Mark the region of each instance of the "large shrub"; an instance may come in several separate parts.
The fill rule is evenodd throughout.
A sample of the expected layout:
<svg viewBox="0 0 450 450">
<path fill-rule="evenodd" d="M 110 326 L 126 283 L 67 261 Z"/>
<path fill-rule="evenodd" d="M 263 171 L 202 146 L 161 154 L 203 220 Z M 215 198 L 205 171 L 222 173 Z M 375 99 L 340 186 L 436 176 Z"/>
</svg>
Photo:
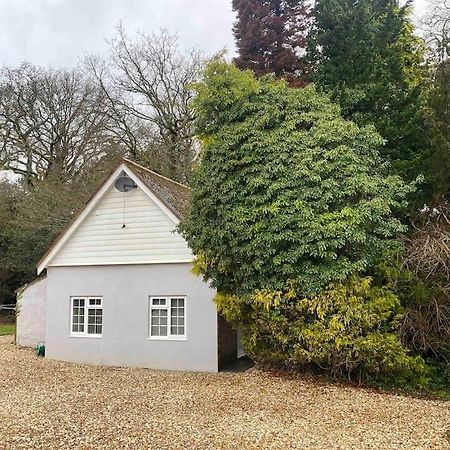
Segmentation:
<svg viewBox="0 0 450 450">
<path fill-rule="evenodd" d="M 424 361 L 408 356 L 395 333 L 399 306 L 397 298 L 390 291 L 370 287 L 369 281 L 357 277 L 374 264 L 381 252 L 397 247 L 396 235 L 404 228 L 393 212 L 405 205 L 405 196 L 413 189 L 396 176 L 389 175 L 377 150 L 384 143 L 373 127 L 359 127 L 341 117 L 339 108 L 312 86 L 296 90 L 269 77 L 256 80 L 250 71 L 244 72 L 218 59 L 206 68 L 202 82 L 197 85 L 196 111 L 198 132 L 202 142 L 200 160 L 192 181 L 192 209 L 180 228 L 197 257 L 197 269 L 219 292 L 215 301 L 229 321 L 244 328 L 246 349 L 257 361 L 296 368 L 314 368 L 335 375 L 361 379 L 393 377 L 400 383 L 410 378 L 420 379 L 424 372 Z"/>
<path fill-rule="evenodd" d="M 244 72 L 220 60 L 215 60 L 206 68 L 202 83 L 198 84 L 196 102 L 197 130 L 202 142 L 200 161 L 192 182 L 193 193 L 191 213 L 180 229 L 198 258 L 198 269 L 220 292 L 242 295 L 260 289 L 283 290 L 289 281 L 299 293 L 308 294 L 319 292 L 332 282 L 345 280 L 352 274 L 362 272 L 370 266 L 381 250 L 397 245 L 394 236 L 404 228 L 392 213 L 404 205 L 405 196 L 411 189 L 397 176 L 389 176 L 377 150 L 384 143 L 373 127 L 359 127 L 341 117 L 339 108 L 312 86 L 302 89 L 290 89 L 284 82 L 265 77 L 257 81 L 250 71 Z"/>
<path fill-rule="evenodd" d="M 402 318 L 399 299 L 388 289 L 371 286 L 371 278 L 352 278 L 348 282 L 334 284 L 318 295 L 303 297 L 292 289 L 284 292 L 263 290 L 250 295 L 238 296 L 217 295 L 216 301 L 220 310 L 231 322 L 245 329 L 244 341 L 248 352 L 257 362 L 292 368 L 306 368 L 358 381 L 365 380 L 424 386 L 427 381 L 427 371 L 422 358 L 409 356 L 399 340 L 396 330 Z"/>
</svg>

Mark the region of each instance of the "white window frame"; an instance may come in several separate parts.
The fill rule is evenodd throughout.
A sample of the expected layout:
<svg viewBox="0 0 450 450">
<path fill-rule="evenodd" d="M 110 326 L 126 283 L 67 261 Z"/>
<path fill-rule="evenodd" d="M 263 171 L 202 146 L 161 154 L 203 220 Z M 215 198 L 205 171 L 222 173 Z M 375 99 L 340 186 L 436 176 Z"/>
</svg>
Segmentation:
<svg viewBox="0 0 450 450">
<path fill-rule="evenodd" d="M 103 334 L 103 325 L 104 327 L 103 318 L 103 296 L 70 296 L 70 331 L 69 336 L 72 337 L 100 338 L 102 338 Z M 96 334 L 88 333 L 88 309 L 102 309 L 102 334 Z M 84 300 L 84 332 L 73 332 L 73 320 L 74 300 L 80 300 L 78 299 Z M 90 305 L 90 300 L 100 300 L 100 305 Z"/>
<path fill-rule="evenodd" d="M 187 297 L 184 295 L 154 295 L 149 297 L 148 322 L 148 340 L 160 340 L 183 341 L 187 341 Z M 171 335 L 171 303 L 172 299 L 184 299 L 184 335 Z M 167 336 L 152 336 L 151 329 L 152 309 L 167 309 Z M 153 306 L 153 299 L 166 299 L 166 306 Z"/>
</svg>

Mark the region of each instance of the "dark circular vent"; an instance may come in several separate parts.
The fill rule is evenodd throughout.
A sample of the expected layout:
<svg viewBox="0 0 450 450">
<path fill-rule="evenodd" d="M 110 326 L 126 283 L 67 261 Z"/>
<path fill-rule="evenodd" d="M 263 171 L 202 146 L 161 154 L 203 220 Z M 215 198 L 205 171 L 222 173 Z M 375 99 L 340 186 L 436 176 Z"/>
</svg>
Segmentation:
<svg viewBox="0 0 450 450">
<path fill-rule="evenodd" d="M 137 188 L 136 184 L 130 177 L 126 176 L 121 176 L 115 181 L 114 185 L 116 189 L 120 192 L 128 192 L 133 190 Z"/>
</svg>

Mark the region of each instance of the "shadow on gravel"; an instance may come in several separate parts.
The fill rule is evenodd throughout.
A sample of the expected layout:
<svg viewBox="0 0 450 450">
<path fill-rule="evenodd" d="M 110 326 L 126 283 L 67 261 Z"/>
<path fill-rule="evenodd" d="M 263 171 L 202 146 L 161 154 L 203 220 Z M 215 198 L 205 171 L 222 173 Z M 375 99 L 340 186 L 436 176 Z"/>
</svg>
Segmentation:
<svg viewBox="0 0 450 450">
<path fill-rule="evenodd" d="M 255 363 L 250 358 L 246 356 L 242 356 L 235 361 L 231 364 L 222 369 L 221 372 L 228 372 L 239 373 L 244 372 L 254 367 Z"/>
</svg>

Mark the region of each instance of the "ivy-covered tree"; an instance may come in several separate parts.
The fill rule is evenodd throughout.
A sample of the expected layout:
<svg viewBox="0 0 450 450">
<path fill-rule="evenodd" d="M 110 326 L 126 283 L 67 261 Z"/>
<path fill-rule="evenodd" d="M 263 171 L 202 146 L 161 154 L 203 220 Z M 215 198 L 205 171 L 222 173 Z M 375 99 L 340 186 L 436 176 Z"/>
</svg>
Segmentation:
<svg viewBox="0 0 450 450">
<path fill-rule="evenodd" d="M 252 69 L 258 77 L 273 72 L 276 77 L 284 78 L 293 86 L 301 86 L 306 82 L 308 69 L 304 55 L 307 42 L 307 34 L 310 22 L 308 2 L 301 0 L 232 0 L 233 8 L 237 13 L 237 20 L 234 26 L 234 33 L 239 55 L 234 61 L 236 65 L 242 69 Z"/>
<path fill-rule="evenodd" d="M 344 117 L 354 121 L 359 125 L 374 124 L 387 143 L 381 150 L 382 156 L 390 160 L 394 171 L 411 179 L 423 171 L 424 161 L 429 157 L 429 144 L 426 137 L 422 93 L 428 75 L 423 63 L 425 50 L 423 41 L 414 34 L 414 27 L 410 18 L 410 2 L 401 7 L 398 0 L 318 0 L 315 5 L 313 30 L 310 36 L 310 53 L 315 65 L 314 79 L 320 87 L 341 105 Z"/>
<path fill-rule="evenodd" d="M 397 176 L 388 176 L 378 152 L 383 141 L 373 127 L 361 127 L 340 117 L 340 108 L 311 86 L 301 89 L 291 89 L 282 81 L 276 82 L 270 76 L 257 80 L 250 71 L 242 71 L 217 59 L 205 69 L 203 82 L 197 86 L 196 110 L 198 132 L 202 140 L 201 161 L 194 175 L 191 213 L 180 229 L 198 258 L 198 267 L 220 292 L 236 294 L 250 293 L 257 289 L 283 289 L 292 282 L 300 293 L 307 294 L 319 291 L 332 282 L 345 280 L 349 275 L 364 271 L 378 255 L 379 251 L 395 244 L 393 237 L 404 228 L 392 213 L 403 205 L 405 196 L 411 189 Z"/>
<path fill-rule="evenodd" d="M 404 197 L 411 189 L 398 175 L 388 175 L 378 152 L 383 141 L 373 126 L 361 127 L 341 117 L 340 109 L 311 85 L 303 89 L 293 89 L 269 76 L 256 79 L 251 71 L 242 71 L 217 59 L 206 68 L 203 80 L 197 87 L 196 110 L 198 132 L 202 140 L 200 160 L 193 178 L 191 212 L 180 228 L 197 257 L 197 270 L 217 288 L 216 304 L 227 320 L 243 329 L 246 349 L 256 361 L 290 368 L 319 370 L 333 375 L 363 380 L 391 380 L 398 383 L 427 384 L 426 371 L 423 359 L 411 357 L 395 333 L 400 311 L 398 298 L 389 290 L 371 287 L 371 280 L 360 276 L 378 259 L 382 251 L 396 246 L 395 235 L 404 228 L 392 213 L 404 205 Z"/>
</svg>

